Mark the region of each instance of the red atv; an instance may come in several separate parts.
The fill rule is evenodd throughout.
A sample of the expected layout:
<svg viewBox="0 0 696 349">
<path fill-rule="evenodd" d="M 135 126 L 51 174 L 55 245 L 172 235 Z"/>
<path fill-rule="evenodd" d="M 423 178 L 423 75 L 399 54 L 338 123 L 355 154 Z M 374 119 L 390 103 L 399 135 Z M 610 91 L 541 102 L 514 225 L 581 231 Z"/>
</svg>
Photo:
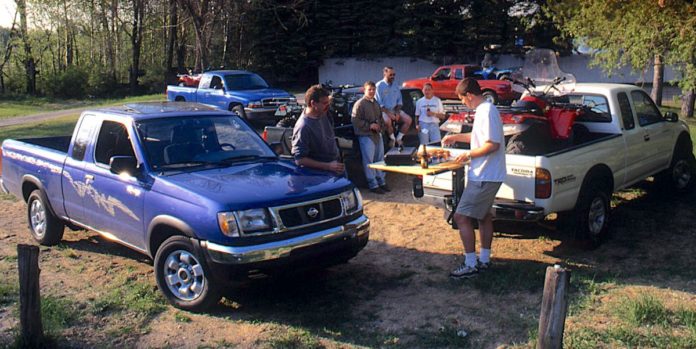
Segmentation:
<svg viewBox="0 0 696 349">
<path fill-rule="evenodd" d="M 575 143 L 589 131 L 582 125 L 575 124 L 575 120 L 586 113 L 592 113 L 587 106 L 569 103 L 567 94 L 572 92 L 575 85 L 575 78 L 570 74 L 566 74 L 559 70 L 553 51 L 548 50 L 536 49 L 527 54 L 524 67 L 513 75 L 513 82 L 526 90 L 521 99 L 508 107 L 498 106 L 503 123 L 504 133 L 506 137 L 506 154 L 540 155 L 559 150 Z M 445 131 L 458 133 L 470 131 L 475 111 L 465 109 L 460 112 L 452 114 L 440 128 Z M 546 78 L 550 74 L 554 74 L 553 78 Z"/>
</svg>

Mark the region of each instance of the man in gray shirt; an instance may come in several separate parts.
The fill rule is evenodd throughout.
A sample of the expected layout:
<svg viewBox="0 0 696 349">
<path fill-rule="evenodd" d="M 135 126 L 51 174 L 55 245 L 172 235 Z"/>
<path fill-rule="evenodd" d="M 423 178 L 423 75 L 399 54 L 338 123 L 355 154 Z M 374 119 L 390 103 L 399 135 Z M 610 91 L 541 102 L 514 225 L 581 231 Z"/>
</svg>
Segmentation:
<svg viewBox="0 0 696 349">
<path fill-rule="evenodd" d="M 368 81 L 363 84 L 365 94 L 364 97 L 357 101 L 352 110 L 352 122 L 360 147 L 363 167 L 368 183 L 369 190 L 378 194 L 383 194 L 390 190 L 385 181 L 385 177 L 382 171 L 371 169 L 369 165 L 376 162 L 382 161 L 384 156 L 384 145 L 382 139 L 382 131 L 385 126 L 380 107 L 375 98 L 376 90 L 375 82 Z"/>
<path fill-rule="evenodd" d="M 293 129 L 292 146 L 291 151 L 297 165 L 328 171 L 340 174 L 344 172 L 344 164 L 338 161 L 339 157 L 339 151 L 336 142 L 333 128 L 328 118 L 329 100 L 330 92 L 320 85 L 312 85 L 305 94 L 305 109 Z"/>
</svg>

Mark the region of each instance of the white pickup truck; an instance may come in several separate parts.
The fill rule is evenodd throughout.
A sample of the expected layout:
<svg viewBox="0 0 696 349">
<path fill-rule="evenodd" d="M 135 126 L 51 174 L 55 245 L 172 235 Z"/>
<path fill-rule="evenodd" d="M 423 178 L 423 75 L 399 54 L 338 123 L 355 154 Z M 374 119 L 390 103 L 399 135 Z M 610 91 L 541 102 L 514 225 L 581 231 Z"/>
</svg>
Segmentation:
<svg viewBox="0 0 696 349">
<path fill-rule="evenodd" d="M 593 110 L 591 119 L 578 118 L 576 122 L 583 131 L 564 146 L 539 155 L 506 155 L 507 177 L 499 192 L 495 203 L 496 219 L 530 221 L 540 220 L 552 213 L 559 213 L 578 238 L 598 243 L 606 233 L 612 193 L 652 176 L 668 185 L 677 192 L 684 192 L 693 189 L 696 168 L 688 126 L 673 113 L 662 115 L 651 99 L 642 89 L 632 85 L 587 83 L 576 85 L 574 91 L 566 96 L 572 103 L 585 105 Z M 424 197 L 440 201 L 452 192 L 452 172 L 423 178 Z M 456 156 L 457 150 L 453 148 L 452 153 Z"/>
</svg>

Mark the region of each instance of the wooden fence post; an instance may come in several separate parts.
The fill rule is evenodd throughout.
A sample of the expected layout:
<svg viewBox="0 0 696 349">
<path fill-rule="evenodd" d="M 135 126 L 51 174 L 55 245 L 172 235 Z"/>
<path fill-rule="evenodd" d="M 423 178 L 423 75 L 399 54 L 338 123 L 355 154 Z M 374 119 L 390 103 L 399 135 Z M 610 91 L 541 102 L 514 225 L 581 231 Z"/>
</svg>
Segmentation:
<svg viewBox="0 0 696 349">
<path fill-rule="evenodd" d="M 564 326 L 567 308 L 567 293 L 569 286 L 570 272 L 557 265 L 547 268 L 546 273 L 538 332 L 538 338 L 537 349 L 558 349 L 563 347 L 563 338 Z"/>
<path fill-rule="evenodd" d="M 22 343 L 23 345 L 33 347 L 39 346 L 43 339 L 43 332 L 40 303 L 39 267 L 38 263 L 39 251 L 38 246 L 21 244 L 17 245 L 20 292 L 20 320 Z"/>
</svg>

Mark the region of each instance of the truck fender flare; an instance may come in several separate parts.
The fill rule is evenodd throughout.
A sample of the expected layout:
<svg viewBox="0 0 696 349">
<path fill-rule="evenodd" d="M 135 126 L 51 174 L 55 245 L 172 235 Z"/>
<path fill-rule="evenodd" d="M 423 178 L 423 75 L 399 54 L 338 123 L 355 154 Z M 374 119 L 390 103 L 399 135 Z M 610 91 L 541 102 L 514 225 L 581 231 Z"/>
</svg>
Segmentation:
<svg viewBox="0 0 696 349">
<path fill-rule="evenodd" d="M 670 163 L 674 160 L 674 155 L 680 150 L 681 146 L 690 151 L 692 148 L 692 142 L 688 132 L 684 131 L 682 131 L 677 138 L 677 140 L 675 143 L 672 154 L 670 156 Z"/>
<path fill-rule="evenodd" d="M 57 217 L 56 212 L 52 207 L 52 204 L 49 199 L 43 184 L 36 176 L 25 174 L 22 178 L 22 186 L 21 186 L 23 201 L 27 202 L 32 191 L 37 190 L 37 189 L 41 191 L 46 205 L 48 209 L 53 215 Z"/>
<path fill-rule="evenodd" d="M 150 221 L 147 231 L 147 239 L 148 243 L 147 248 L 149 254 L 154 257 L 157 249 L 161 243 L 171 236 L 176 235 L 182 235 L 191 238 L 195 238 L 194 230 L 185 222 L 178 218 L 168 215 L 159 215 Z"/>
<path fill-rule="evenodd" d="M 35 187 L 45 193 L 44 185 L 36 176 L 25 174 L 22 178 L 21 184 L 22 196 L 25 202 L 28 200 L 29 196 L 34 189 L 30 189 L 28 188 Z"/>
<path fill-rule="evenodd" d="M 614 179 L 613 174 L 611 170 L 607 165 L 603 164 L 597 164 L 590 169 L 585 176 L 579 191 L 578 192 L 578 198 L 576 198 L 576 204 L 577 206 L 577 201 L 582 192 L 587 189 L 591 182 L 592 182 L 599 178 L 605 178 L 610 181 L 606 185 L 602 185 L 603 189 L 605 189 L 608 195 L 612 194 L 614 187 Z"/>
</svg>

